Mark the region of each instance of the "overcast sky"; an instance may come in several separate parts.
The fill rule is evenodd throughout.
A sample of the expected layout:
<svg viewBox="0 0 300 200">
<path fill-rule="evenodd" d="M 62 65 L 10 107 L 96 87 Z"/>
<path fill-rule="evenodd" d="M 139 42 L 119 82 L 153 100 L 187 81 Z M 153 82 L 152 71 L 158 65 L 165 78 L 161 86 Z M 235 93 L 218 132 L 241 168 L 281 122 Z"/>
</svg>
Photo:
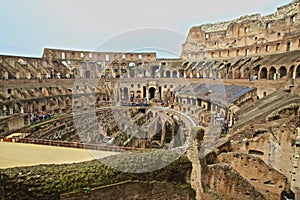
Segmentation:
<svg viewBox="0 0 300 200">
<path fill-rule="evenodd" d="M 154 50 L 159 48 L 179 54 L 181 45 L 188 32 L 190 27 L 201 24 L 234 19 L 244 15 L 259 13 L 263 15 L 273 13 L 277 7 L 284 5 L 293 0 L 210 0 L 206 1 L 200 0 L 108 0 L 0 0 L 0 54 L 22 55 L 40 57 L 42 54 L 43 47 L 56 48 L 86 50 L 95 50 L 130 51 L 147 47 L 155 47 Z M 132 43 L 138 43 L 138 45 L 131 46 Z M 159 57 L 165 57 L 162 53 Z M 144 44 L 142 41 L 148 41 Z M 174 45 L 169 48 L 168 45 Z M 169 43 L 164 45 L 161 43 Z"/>
</svg>

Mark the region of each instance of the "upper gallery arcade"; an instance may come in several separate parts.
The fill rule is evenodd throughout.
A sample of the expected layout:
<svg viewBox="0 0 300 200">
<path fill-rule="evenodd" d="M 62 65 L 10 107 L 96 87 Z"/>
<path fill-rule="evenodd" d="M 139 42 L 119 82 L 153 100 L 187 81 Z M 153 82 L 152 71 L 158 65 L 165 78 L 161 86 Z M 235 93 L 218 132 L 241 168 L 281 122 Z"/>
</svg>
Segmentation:
<svg viewBox="0 0 300 200">
<path fill-rule="evenodd" d="M 191 28 L 185 42 L 182 46 L 182 51 L 181 58 L 189 60 L 195 60 L 211 58 L 211 59 L 228 58 L 261 55 L 279 53 L 296 50 L 300 48 L 300 33 L 299 29 L 300 25 L 299 4 L 299 0 L 295 0 L 287 5 L 279 7 L 275 13 L 265 16 L 258 14 L 244 16 L 235 20 L 210 24 L 204 24 L 200 26 L 195 26 Z"/>
<path fill-rule="evenodd" d="M 235 20 L 211 24 L 206 24 L 191 28 L 185 42 L 182 47 L 181 58 L 175 59 L 167 59 L 157 58 L 156 52 L 94 52 L 74 50 L 53 49 L 45 48 L 42 57 L 38 58 L 0 55 L 0 78 L 5 80 L 10 79 L 55 79 L 80 77 L 85 78 L 202 78 L 225 79 L 266 79 L 273 80 L 286 78 L 291 79 L 300 78 L 300 66 L 299 62 L 300 44 L 300 15 L 299 17 L 300 0 L 295 0 L 284 6 L 279 7 L 275 13 L 266 16 L 262 16 L 258 14 L 241 17 Z"/>
</svg>

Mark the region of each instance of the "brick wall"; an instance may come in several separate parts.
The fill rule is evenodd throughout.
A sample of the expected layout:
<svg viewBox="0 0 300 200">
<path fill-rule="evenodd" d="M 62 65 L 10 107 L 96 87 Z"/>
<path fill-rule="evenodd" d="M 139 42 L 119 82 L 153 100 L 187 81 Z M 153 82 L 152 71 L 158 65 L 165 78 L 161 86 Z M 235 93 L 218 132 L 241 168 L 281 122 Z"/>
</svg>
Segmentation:
<svg viewBox="0 0 300 200">
<path fill-rule="evenodd" d="M 190 188 L 181 188 L 180 186 L 174 185 L 170 183 L 154 182 L 132 182 L 128 181 L 126 182 L 118 183 L 113 185 L 96 188 L 90 190 L 86 190 L 82 192 L 62 194 L 61 196 L 61 200 L 83 200 L 81 199 L 90 200 L 116 200 L 120 199 L 121 200 L 134 199 L 139 200 L 144 199 L 159 200 L 163 199 L 168 200 L 190 200 L 195 199 L 195 191 Z"/>
</svg>

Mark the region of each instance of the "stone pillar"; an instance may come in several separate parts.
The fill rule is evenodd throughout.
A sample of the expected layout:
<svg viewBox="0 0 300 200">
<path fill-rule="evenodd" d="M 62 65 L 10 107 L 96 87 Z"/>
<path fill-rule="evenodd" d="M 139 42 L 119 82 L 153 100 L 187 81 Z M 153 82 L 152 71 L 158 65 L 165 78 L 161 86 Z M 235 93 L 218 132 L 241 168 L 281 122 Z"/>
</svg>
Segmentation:
<svg viewBox="0 0 300 200">
<path fill-rule="evenodd" d="M 295 69 L 292 73 L 292 79 L 295 79 L 296 77 L 296 73 L 297 67 L 296 70 Z"/>
<path fill-rule="evenodd" d="M 160 92 L 156 90 L 155 95 L 155 97 L 153 98 L 160 99 L 161 98 L 159 93 Z"/>
<path fill-rule="evenodd" d="M 3 106 L 3 116 L 6 116 L 7 109 L 6 106 Z"/>
<path fill-rule="evenodd" d="M 14 112 L 14 111 L 13 107 L 9 107 L 9 113 L 11 116 Z"/>
<path fill-rule="evenodd" d="M 161 140 L 161 146 L 162 148 L 165 144 L 166 132 L 166 124 L 162 127 Z"/>
</svg>

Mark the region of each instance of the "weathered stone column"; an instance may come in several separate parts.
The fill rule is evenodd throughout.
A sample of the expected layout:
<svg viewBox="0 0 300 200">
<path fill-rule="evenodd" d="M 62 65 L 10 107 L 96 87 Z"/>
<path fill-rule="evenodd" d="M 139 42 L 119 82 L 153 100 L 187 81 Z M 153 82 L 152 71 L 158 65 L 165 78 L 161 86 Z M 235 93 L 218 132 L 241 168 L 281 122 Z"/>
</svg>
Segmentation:
<svg viewBox="0 0 300 200">
<path fill-rule="evenodd" d="M 204 134 L 204 130 L 200 129 L 196 130 L 197 129 L 193 129 L 190 134 L 194 134 L 195 136 L 195 138 L 193 142 L 191 147 L 188 149 L 187 154 L 187 155 L 189 159 L 192 163 L 191 182 L 191 186 L 196 192 L 196 198 L 197 200 L 201 200 L 202 198 L 203 191 L 202 180 L 202 168 L 199 156 L 199 150 L 201 146 L 201 142 L 203 141 Z"/>
<path fill-rule="evenodd" d="M 164 146 L 166 141 L 165 142 L 166 136 L 166 122 L 162 128 L 161 137 L 161 147 L 163 147 Z"/>
</svg>

